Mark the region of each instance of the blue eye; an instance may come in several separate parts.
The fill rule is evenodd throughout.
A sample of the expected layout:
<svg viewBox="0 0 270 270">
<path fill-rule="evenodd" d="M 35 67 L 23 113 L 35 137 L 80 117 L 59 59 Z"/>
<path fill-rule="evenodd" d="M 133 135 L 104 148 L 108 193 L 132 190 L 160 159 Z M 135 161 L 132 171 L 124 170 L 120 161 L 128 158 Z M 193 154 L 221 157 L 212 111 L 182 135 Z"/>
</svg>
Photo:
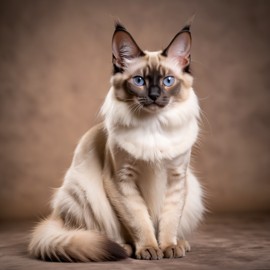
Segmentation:
<svg viewBox="0 0 270 270">
<path fill-rule="evenodd" d="M 138 86 L 142 86 L 145 85 L 145 81 L 144 81 L 143 77 L 139 76 L 135 76 L 134 78 L 133 76 L 133 83 Z"/>
<path fill-rule="evenodd" d="M 168 76 L 163 79 L 163 84 L 168 87 L 173 85 L 175 80 L 176 79 L 172 76 Z"/>
</svg>

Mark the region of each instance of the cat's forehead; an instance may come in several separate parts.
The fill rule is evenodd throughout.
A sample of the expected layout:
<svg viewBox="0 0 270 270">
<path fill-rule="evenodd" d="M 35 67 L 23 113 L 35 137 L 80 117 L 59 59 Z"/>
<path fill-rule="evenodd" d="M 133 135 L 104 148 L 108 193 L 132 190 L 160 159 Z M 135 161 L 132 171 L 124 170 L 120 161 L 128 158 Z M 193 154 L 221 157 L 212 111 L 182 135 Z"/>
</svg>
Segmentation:
<svg viewBox="0 0 270 270">
<path fill-rule="evenodd" d="M 179 76 L 181 72 L 181 68 L 179 68 L 178 63 L 173 61 L 165 56 L 162 55 L 162 51 L 144 51 L 144 56 L 130 61 L 129 65 L 128 66 L 128 72 L 131 76 L 135 73 L 139 73 L 144 74 L 148 72 L 146 71 L 160 71 L 160 72 L 165 74 L 170 73 L 179 74 Z"/>
<path fill-rule="evenodd" d="M 148 63 L 152 63 L 154 65 L 158 65 L 164 57 L 161 55 L 162 51 L 146 51 L 148 50 L 144 51 L 145 55 L 144 57 L 145 57 Z"/>
</svg>

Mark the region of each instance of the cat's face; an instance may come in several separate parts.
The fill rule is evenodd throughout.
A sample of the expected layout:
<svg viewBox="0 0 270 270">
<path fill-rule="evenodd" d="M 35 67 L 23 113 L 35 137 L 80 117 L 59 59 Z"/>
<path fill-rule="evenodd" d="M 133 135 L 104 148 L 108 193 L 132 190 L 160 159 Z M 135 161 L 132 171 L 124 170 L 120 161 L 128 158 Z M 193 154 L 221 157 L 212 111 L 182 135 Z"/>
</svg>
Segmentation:
<svg viewBox="0 0 270 270">
<path fill-rule="evenodd" d="M 138 46 L 132 37 L 122 25 L 116 25 L 116 29 L 113 36 L 112 47 L 113 54 L 114 74 L 112 78 L 112 83 L 115 90 L 115 95 L 118 100 L 125 102 L 129 105 L 130 109 L 136 112 L 155 112 L 161 110 L 169 105 L 186 99 L 188 94 L 188 89 L 190 86 L 192 77 L 188 73 L 190 58 L 191 36 L 188 27 L 183 28 L 174 38 L 167 48 L 162 51 L 154 52 L 142 51 Z"/>
</svg>

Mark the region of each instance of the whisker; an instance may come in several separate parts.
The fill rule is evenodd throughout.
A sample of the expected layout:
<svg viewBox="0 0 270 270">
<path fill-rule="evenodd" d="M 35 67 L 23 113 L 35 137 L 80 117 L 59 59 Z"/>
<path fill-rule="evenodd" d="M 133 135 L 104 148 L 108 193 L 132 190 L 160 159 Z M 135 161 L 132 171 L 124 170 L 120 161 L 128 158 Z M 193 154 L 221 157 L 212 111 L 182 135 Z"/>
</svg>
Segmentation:
<svg viewBox="0 0 270 270">
<path fill-rule="evenodd" d="M 132 105 L 131 103 L 129 107 L 132 113 L 138 113 L 136 112 L 140 111 L 140 107 L 141 105 L 137 103 L 132 103 Z"/>
<path fill-rule="evenodd" d="M 209 129 L 210 135 L 211 135 L 213 134 L 212 129 L 211 123 L 210 122 L 208 118 L 207 117 L 206 113 L 200 108 L 200 113 L 202 117 L 201 121 L 200 121 L 203 126 L 205 126 L 204 123 L 206 123 Z M 206 130 L 207 132 L 207 129 Z"/>
</svg>

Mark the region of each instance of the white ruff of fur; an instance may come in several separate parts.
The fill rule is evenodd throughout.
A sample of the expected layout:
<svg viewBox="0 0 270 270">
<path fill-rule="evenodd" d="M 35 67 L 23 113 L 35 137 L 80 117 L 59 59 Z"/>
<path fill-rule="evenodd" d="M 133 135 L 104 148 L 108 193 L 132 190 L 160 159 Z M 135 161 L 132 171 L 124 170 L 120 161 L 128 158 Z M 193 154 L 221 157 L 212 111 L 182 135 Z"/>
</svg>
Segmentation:
<svg viewBox="0 0 270 270">
<path fill-rule="evenodd" d="M 153 162 L 165 159 L 172 159 L 190 149 L 197 139 L 198 131 L 199 107 L 197 98 L 192 88 L 189 89 L 190 93 L 188 99 L 182 102 L 170 104 L 165 108 L 145 119 L 140 119 L 136 118 L 131 110 L 126 103 L 117 100 L 114 94 L 114 90 L 112 86 L 103 105 L 101 112 L 105 119 L 105 125 L 109 134 L 109 140 L 125 150 L 135 158 Z"/>
</svg>

